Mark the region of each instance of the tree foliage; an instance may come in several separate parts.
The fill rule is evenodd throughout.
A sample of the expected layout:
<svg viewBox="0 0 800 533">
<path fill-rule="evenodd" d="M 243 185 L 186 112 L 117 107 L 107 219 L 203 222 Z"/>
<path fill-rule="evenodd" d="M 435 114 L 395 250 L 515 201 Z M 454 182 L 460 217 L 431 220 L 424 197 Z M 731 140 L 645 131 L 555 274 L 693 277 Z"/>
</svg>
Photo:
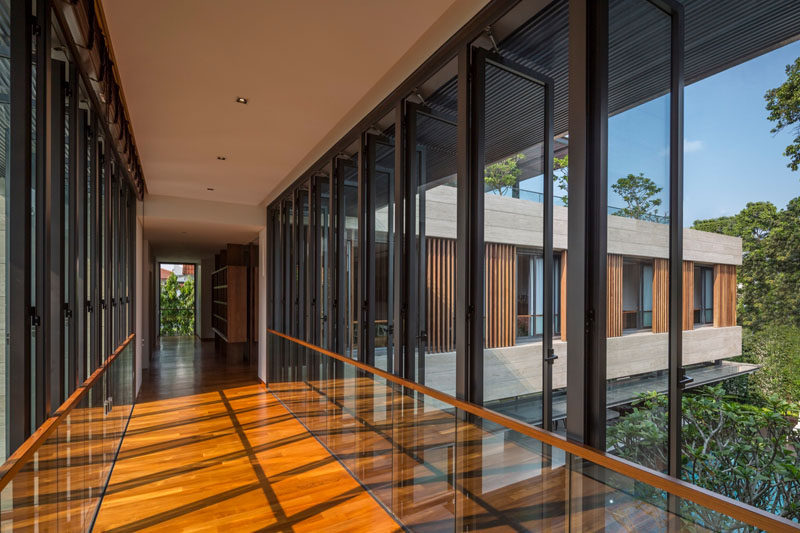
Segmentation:
<svg viewBox="0 0 800 533">
<path fill-rule="evenodd" d="M 744 351 L 752 362 L 759 364 L 761 368 L 751 378 L 752 384 L 757 391 L 760 398 L 779 397 L 791 402 L 800 404 L 800 330 L 797 326 L 773 324 L 753 333 L 748 332 L 743 341 Z"/>
<path fill-rule="evenodd" d="M 522 171 L 517 164 L 526 157 L 520 153 L 486 166 L 484 174 L 484 180 L 489 191 L 492 192 L 496 191 L 500 195 L 505 195 L 512 190 L 517 183 Z"/>
<path fill-rule="evenodd" d="M 160 335 L 190 335 L 194 333 L 195 317 L 195 301 L 194 278 L 189 278 L 181 285 L 173 272 L 161 285 L 160 296 Z"/>
<path fill-rule="evenodd" d="M 662 199 L 655 197 L 664 190 L 652 180 L 641 174 L 629 174 L 625 177 L 619 178 L 611 187 L 614 192 L 619 195 L 627 206 L 618 210 L 615 215 L 643 220 L 657 221 L 658 217 L 658 208 L 662 203 Z"/>
<path fill-rule="evenodd" d="M 800 164 L 800 126 L 797 122 L 800 118 L 800 58 L 797 58 L 794 63 L 786 66 L 787 80 L 778 87 L 768 90 L 765 95 L 766 108 L 769 112 L 768 119 L 776 123 L 771 133 L 777 133 L 791 126 L 793 131 L 796 135 L 792 142 L 784 151 L 784 155 L 790 159 L 787 166 L 795 172 Z"/>
<path fill-rule="evenodd" d="M 800 433 L 793 430 L 795 419 L 786 415 L 796 413 L 798 406 L 772 396 L 764 407 L 744 405 L 727 397 L 721 386 L 703 388 L 700 393 L 684 394 L 682 402 L 683 417 L 681 449 L 682 455 L 681 478 L 699 486 L 791 519 L 800 519 Z M 607 441 L 610 449 L 617 455 L 657 470 L 664 470 L 666 466 L 666 443 L 668 439 L 668 401 L 665 395 L 651 393 L 641 397 L 633 406 L 632 412 L 622 417 L 608 429 Z M 684 515 L 693 517 L 713 531 L 736 530 L 736 524 L 726 516 L 711 512 L 685 501 Z M 638 496 L 658 501 L 659 493 L 646 491 Z"/>
<path fill-rule="evenodd" d="M 790 201 L 785 209 L 779 210 L 770 202 L 751 202 L 737 215 L 694 221 L 693 229 L 742 237 L 743 261 L 737 273 L 739 283 L 738 314 L 741 325 L 756 332 L 768 325 L 793 325 L 800 328 L 800 196 Z"/>
<path fill-rule="evenodd" d="M 568 165 L 569 163 L 567 154 L 562 158 L 554 157 L 554 167 L 553 177 L 554 183 L 561 191 L 557 196 L 561 196 L 564 206 L 568 206 Z"/>
</svg>

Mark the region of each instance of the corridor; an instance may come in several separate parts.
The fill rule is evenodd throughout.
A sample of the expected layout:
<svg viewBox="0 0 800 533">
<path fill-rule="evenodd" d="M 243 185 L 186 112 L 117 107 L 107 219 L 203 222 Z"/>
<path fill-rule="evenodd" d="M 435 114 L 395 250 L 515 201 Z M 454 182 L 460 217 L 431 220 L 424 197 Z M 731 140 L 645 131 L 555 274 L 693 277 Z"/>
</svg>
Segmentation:
<svg viewBox="0 0 800 533">
<path fill-rule="evenodd" d="M 213 344 L 186 337 L 162 338 L 143 383 L 93 530 L 119 532 L 175 530 L 208 531 L 388 531 L 400 529 L 394 520 L 261 384 L 248 364 L 233 365 L 214 353 Z"/>
</svg>

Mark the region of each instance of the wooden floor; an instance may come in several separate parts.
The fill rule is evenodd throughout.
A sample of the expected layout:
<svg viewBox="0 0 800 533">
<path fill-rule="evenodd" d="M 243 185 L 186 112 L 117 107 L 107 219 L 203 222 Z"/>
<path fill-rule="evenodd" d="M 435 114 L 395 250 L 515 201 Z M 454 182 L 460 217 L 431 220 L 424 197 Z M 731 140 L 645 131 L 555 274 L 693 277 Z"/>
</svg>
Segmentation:
<svg viewBox="0 0 800 533">
<path fill-rule="evenodd" d="M 150 369 L 147 373 L 95 524 L 94 531 L 398 531 L 397 523 L 256 379 L 253 367 L 231 364 L 214 353 L 213 344 L 189 338 L 163 339 Z"/>
</svg>

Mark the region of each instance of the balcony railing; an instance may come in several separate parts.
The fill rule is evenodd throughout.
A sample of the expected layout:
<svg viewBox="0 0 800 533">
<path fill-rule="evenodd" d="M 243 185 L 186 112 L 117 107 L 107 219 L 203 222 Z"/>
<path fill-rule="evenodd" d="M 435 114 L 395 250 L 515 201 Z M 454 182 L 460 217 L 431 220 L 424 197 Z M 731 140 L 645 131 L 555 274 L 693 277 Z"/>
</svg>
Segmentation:
<svg viewBox="0 0 800 533">
<path fill-rule="evenodd" d="M 3 531 L 89 531 L 95 517 L 132 410 L 134 398 L 134 336 L 132 333 L 105 361 L 9 458 L 0 468 L 0 521 Z"/>
<path fill-rule="evenodd" d="M 331 452 L 403 526 L 411 530 L 571 530 L 660 531 L 675 530 L 788 530 L 798 528 L 798 524 L 549 432 L 312 345 L 268 329 L 269 389 Z"/>
<path fill-rule="evenodd" d="M 502 194 L 497 190 L 487 191 L 487 194 L 492 194 L 510 197 L 511 198 L 527 200 L 539 203 L 544 203 L 544 196 L 542 192 L 518 188 L 508 188 L 508 190 Z M 663 224 L 669 224 L 669 216 L 654 214 L 646 214 L 641 217 L 642 220 Z M 608 206 L 608 215 L 628 217 L 624 208 L 620 207 Z M 567 206 L 567 197 L 554 195 L 554 205 L 559 206 Z"/>
</svg>

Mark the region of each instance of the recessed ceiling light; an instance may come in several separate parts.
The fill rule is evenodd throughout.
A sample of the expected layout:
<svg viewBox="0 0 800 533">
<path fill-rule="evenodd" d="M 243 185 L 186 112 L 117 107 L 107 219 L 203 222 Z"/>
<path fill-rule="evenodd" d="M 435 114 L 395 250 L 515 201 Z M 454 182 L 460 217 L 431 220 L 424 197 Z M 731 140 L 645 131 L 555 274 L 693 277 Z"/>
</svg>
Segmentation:
<svg viewBox="0 0 800 533">
<path fill-rule="evenodd" d="M 223 161 L 227 159 L 225 156 L 217 156 L 217 160 Z"/>
<path fill-rule="evenodd" d="M 247 98 L 243 97 L 237 97 L 235 100 L 236 103 L 245 104 L 249 103 L 248 102 Z"/>
</svg>

